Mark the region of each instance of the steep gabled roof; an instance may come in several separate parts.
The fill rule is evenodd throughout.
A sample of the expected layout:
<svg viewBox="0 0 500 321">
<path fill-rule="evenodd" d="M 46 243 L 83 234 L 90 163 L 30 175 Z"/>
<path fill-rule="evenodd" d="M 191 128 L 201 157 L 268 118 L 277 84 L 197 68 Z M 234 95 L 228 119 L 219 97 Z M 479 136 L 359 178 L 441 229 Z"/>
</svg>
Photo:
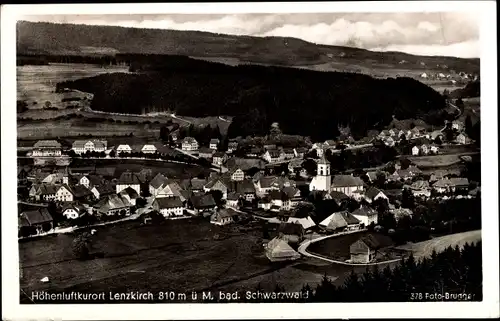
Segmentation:
<svg viewBox="0 0 500 321">
<path fill-rule="evenodd" d="M 118 180 L 118 184 L 122 184 L 126 185 L 127 184 L 132 185 L 139 184 L 141 183 L 139 179 L 136 174 L 129 171 L 124 171 L 126 172 L 123 172 Z"/>
<path fill-rule="evenodd" d="M 192 205 L 196 208 L 200 208 L 215 207 L 216 205 L 215 201 L 212 195 L 210 194 L 207 194 L 203 195 L 195 195 L 191 197 L 191 201 Z"/>
<path fill-rule="evenodd" d="M 41 209 L 23 212 L 21 213 L 21 217 L 27 221 L 29 225 L 40 224 L 50 222 L 54 220 L 48 211 L 47 208 L 41 208 Z"/>
<path fill-rule="evenodd" d="M 304 229 L 302 225 L 297 223 L 283 223 L 279 225 L 278 229 L 278 233 L 282 233 L 286 235 L 295 235 L 302 236 L 304 233 Z"/>
<path fill-rule="evenodd" d="M 130 187 L 130 186 L 120 191 L 119 195 L 120 194 L 122 196 L 128 195 L 130 199 L 136 199 L 140 196 L 139 195 L 136 190 Z"/>
<path fill-rule="evenodd" d="M 157 204 L 160 209 L 174 208 L 183 207 L 183 204 L 180 198 L 178 197 L 165 197 L 161 198 L 156 198 L 154 202 Z"/>
<path fill-rule="evenodd" d="M 160 188 L 162 186 L 166 183 L 167 179 L 163 174 L 159 173 L 150 181 L 149 185 L 156 189 Z"/>
<path fill-rule="evenodd" d="M 337 187 L 349 187 L 362 186 L 365 184 L 364 183 L 361 178 L 350 175 L 335 175 L 332 180 L 332 186 Z"/>
<path fill-rule="evenodd" d="M 372 186 L 370 186 L 365 193 L 365 196 L 370 199 L 374 199 L 381 191 L 377 188 Z"/>
<path fill-rule="evenodd" d="M 378 213 L 375 210 L 367 206 L 362 206 L 351 213 L 354 215 L 363 216 L 370 216 L 375 215 Z"/>
<path fill-rule="evenodd" d="M 251 180 L 244 180 L 242 181 L 237 183 L 236 185 L 236 189 L 238 193 L 245 194 L 251 194 L 256 192 L 255 186 Z"/>
</svg>

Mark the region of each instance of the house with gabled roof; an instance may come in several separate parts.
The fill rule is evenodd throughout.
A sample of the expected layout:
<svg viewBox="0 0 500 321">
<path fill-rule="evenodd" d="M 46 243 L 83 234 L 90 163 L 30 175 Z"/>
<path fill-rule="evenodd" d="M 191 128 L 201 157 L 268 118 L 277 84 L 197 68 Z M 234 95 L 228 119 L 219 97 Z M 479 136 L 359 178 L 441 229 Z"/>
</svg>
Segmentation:
<svg viewBox="0 0 500 321">
<path fill-rule="evenodd" d="M 244 180 L 242 181 L 236 182 L 236 191 L 247 201 L 252 201 L 256 196 L 256 189 L 252 181 L 250 180 Z"/>
<path fill-rule="evenodd" d="M 275 207 L 279 208 L 279 210 L 284 210 L 286 211 L 291 209 L 290 203 L 290 199 L 287 194 L 282 191 L 277 190 L 273 190 L 269 192 L 269 196 L 271 200 L 271 208 L 274 204 Z"/>
<path fill-rule="evenodd" d="M 210 159 L 212 159 L 213 156 L 216 151 L 213 149 L 206 147 L 203 146 L 199 148 L 198 156 L 201 158 Z"/>
<path fill-rule="evenodd" d="M 217 138 L 212 138 L 209 143 L 209 148 L 213 150 L 217 150 L 218 148 L 218 144 L 219 146 L 220 140 Z"/>
<path fill-rule="evenodd" d="M 102 197 L 100 200 L 94 207 L 94 212 L 100 215 L 104 215 L 108 216 L 113 215 L 130 215 L 130 209 L 131 205 L 126 198 L 121 196 L 117 194 L 113 194 Z"/>
<path fill-rule="evenodd" d="M 213 211 L 216 207 L 217 206 L 213 197 L 211 194 L 204 194 L 200 195 L 192 195 L 189 201 L 195 212 L 199 214 L 201 213 Z"/>
<path fill-rule="evenodd" d="M 223 197 L 223 199 L 226 199 L 230 187 L 230 183 L 223 178 L 221 177 L 216 177 L 212 179 L 204 186 L 204 191 L 207 192 L 214 190 L 218 190 L 222 193 Z"/>
<path fill-rule="evenodd" d="M 459 178 L 446 178 L 439 180 L 433 184 L 433 187 L 438 193 L 451 192 L 461 191 L 468 190 L 469 186 L 469 182 L 467 178 L 457 177 Z"/>
<path fill-rule="evenodd" d="M 35 157 L 40 157 L 61 156 L 62 150 L 61 145 L 58 141 L 54 140 L 40 140 L 35 143 L 33 147 L 32 156 Z"/>
<path fill-rule="evenodd" d="M 269 163 L 274 163 L 279 162 L 285 160 L 285 154 L 278 150 L 274 149 L 269 149 L 271 150 L 266 150 L 266 151 L 263 156 L 263 159 L 267 161 Z"/>
<path fill-rule="evenodd" d="M 227 155 L 223 152 L 215 152 L 212 157 L 212 163 L 217 166 L 221 166 L 227 159 Z"/>
<path fill-rule="evenodd" d="M 186 137 L 182 140 L 181 145 L 181 149 L 184 151 L 190 152 L 194 152 L 198 150 L 199 146 L 199 145 L 196 139 L 192 137 Z"/>
<path fill-rule="evenodd" d="M 354 242 L 350 247 L 351 263 L 363 263 L 365 264 L 371 262 L 375 259 L 376 254 L 380 249 L 392 246 L 392 240 L 388 237 L 384 235 L 380 234 L 369 234 Z"/>
<path fill-rule="evenodd" d="M 54 221 L 52 217 L 47 208 L 40 208 L 40 209 L 22 212 L 19 216 L 18 222 L 19 229 L 26 227 L 33 228 L 36 232 L 37 235 L 50 230 L 54 228 Z"/>
<path fill-rule="evenodd" d="M 298 259 L 301 257 L 299 253 L 294 250 L 288 243 L 287 241 L 282 238 L 278 236 L 272 240 L 266 245 L 265 249 L 266 255 L 271 262 L 275 262 L 290 261 Z"/>
<path fill-rule="evenodd" d="M 121 154 L 129 154 L 133 152 L 132 147 L 128 144 L 121 144 L 116 148 L 116 152 L 117 156 Z"/>
<path fill-rule="evenodd" d="M 120 191 L 119 195 L 123 198 L 126 198 L 131 205 L 134 206 L 136 205 L 136 201 L 139 197 L 139 195 L 133 188 L 129 187 L 128 187 L 121 191 Z"/>
<path fill-rule="evenodd" d="M 229 140 L 228 145 L 227 153 L 231 153 L 235 151 L 236 149 L 237 151 L 238 146 L 238 142 L 236 141 L 230 141 Z"/>
<path fill-rule="evenodd" d="M 287 223 L 300 224 L 303 228 L 306 231 L 316 226 L 316 224 L 309 215 L 308 217 L 299 218 L 295 217 L 289 217 Z"/>
<path fill-rule="evenodd" d="M 41 183 L 43 184 L 33 184 L 29 191 L 29 198 L 38 201 L 44 200 L 42 201 L 50 201 L 55 200 L 56 196 L 56 193 L 59 187 L 58 185 L 46 184 Z"/>
<path fill-rule="evenodd" d="M 213 214 L 212 215 L 209 222 L 215 225 L 225 225 L 229 224 L 234 223 L 241 214 L 241 213 L 238 212 L 230 208 L 223 208 L 219 209 Z"/>
<path fill-rule="evenodd" d="M 361 205 L 360 207 L 351 213 L 354 217 L 358 219 L 361 223 L 363 225 L 366 227 L 370 225 L 371 223 L 376 224 L 377 224 L 378 220 L 378 212 L 370 207 Z"/>
<path fill-rule="evenodd" d="M 342 192 L 348 196 L 352 196 L 355 191 L 364 191 L 364 183 L 362 179 L 358 177 L 351 175 L 335 175 L 332 180 L 331 185 L 331 191 L 335 191 Z"/>
<path fill-rule="evenodd" d="M 277 231 L 280 238 L 284 240 L 288 243 L 300 243 L 302 240 L 304 236 L 305 232 L 304 228 L 301 224 L 295 223 L 281 223 L 278 227 Z"/>
<path fill-rule="evenodd" d="M 243 181 L 245 177 L 245 174 L 241 168 L 237 167 L 233 167 L 233 168 L 229 170 L 229 174 L 232 181 Z"/>
<path fill-rule="evenodd" d="M 243 198 L 241 194 L 236 192 L 232 192 L 228 193 L 226 201 L 227 206 L 233 207 L 235 208 L 239 208 L 240 202 L 242 199 Z"/>
<path fill-rule="evenodd" d="M 183 203 L 179 197 L 173 196 L 175 197 L 170 197 L 156 198 L 153 203 L 153 208 L 164 216 L 164 217 L 181 216 L 184 214 L 184 208 Z"/>
<path fill-rule="evenodd" d="M 417 197 L 422 197 L 420 196 L 429 197 L 431 196 L 431 191 L 430 186 L 428 181 L 423 180 L 419 180 L 417 181 L 412 183 L 410 187 L 410 189 L 413 195 Z"/>
<path fill-rule="evenodd" d="M 325 219 L 319 223 L 320 227 L 330 232 L 336 232 L 356 230 L 360 228 L 361 221 L 356 218 L 351 214 L 347 211 L 342 211 L 333 213 Z"/>
<path fill-rule="evenodd" d="M 121 174 L 116 184 L 116 192 L 117 194 L 124 189 L 128 187 L 130 187 L 134 189 L 139 194 L 140 194 L 141 188 L 140 189 L 141 182 L 136 173 L 130 172 L 132 171 L 127 170 Z"/>
<path fill-rule="evenodd" d="M 159 173 L 150 181 L 149 186 L 149 191 L 151 195 L 155 197 L 158 195 L 162 188 L 166 183 L 168 179 L 163 174 Z"/>
<path fill-rule="evenodd" d="M 154 145 L 156 144 L 144 144 L 141 149 L 140 151 L 145 154 L 154 154 L 158 151 L 156 146 Z"/>
<path fill-rule="evenodd" d="M 100 199 L 102 197 L 113 194 L 116 192 L 116 186 L 110 183 L 106 183 L 101 185 L 92 187 L 91 191 L 94 195 L 96 199 Z"/>
<path fill-rule="evenodd" d="M 382 191 L 375 187 L 371 186 L 365 191 L 364 195 L 364 199 L 369 203 L 373 203 L 372 202 L 377 200 L 378 199 L 388 199 L 387 197 Z"/>
<path fill-rule="evenodd" d="M 77 218 L 82 216 L 83 215 L 88 214 L 88 208 L 83 205 L 84 204 L 77 203 L 73 203 L 65 206 L 62 210 L 62 214 L 68 219 L 77 219 Z"/>
<path fill-rule="evenodd" d="M 292 186 L 287 186 L 289 187 L 283 187 L 281 192 L 285 193 L 290 201 L 290 209 L 292 209 L 296 207 L 302 200 L 301 194 L 300 190 L 296 187 Z"/>
<path fill-rule="evenodd" d="M 345 193 L 337 191 L 329 191 L 331 192 L 326 192 L 324 199 L 331 200 L 335 201 L 335 202 L 339 207 L 346 203 L 350 198 L 350 197 L 345 194 Z"/>
</svg>

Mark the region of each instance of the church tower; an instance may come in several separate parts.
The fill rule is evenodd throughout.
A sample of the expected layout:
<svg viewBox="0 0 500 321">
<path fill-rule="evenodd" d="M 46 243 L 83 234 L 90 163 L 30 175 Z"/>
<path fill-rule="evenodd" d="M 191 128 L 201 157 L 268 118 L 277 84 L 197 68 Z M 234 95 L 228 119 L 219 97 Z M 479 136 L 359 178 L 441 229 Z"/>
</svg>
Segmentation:
<svg viewBox="0 0 500 321">
<path fill-rule="evenodd" d="M 317 174 L 312 180 L 310 184 L 310 191 L 325 191 L 329 192 L 331 187 L 331 180 L 330 163 L 326 159 L 323 152 L 320 158 L 317 163 Z"/>
</svg>

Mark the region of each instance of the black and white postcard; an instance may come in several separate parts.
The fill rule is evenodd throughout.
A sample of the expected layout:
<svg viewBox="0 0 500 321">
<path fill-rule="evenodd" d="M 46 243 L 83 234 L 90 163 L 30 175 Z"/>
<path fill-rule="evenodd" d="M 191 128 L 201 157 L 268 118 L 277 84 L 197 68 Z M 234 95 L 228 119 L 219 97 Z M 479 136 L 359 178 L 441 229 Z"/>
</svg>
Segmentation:
<svg viewBox="0 0 500 321">
<path fill-rule="evenodd" d="M 437 317 L 498 317 L 498 227 L 496 47 L 495 3 L 482 1 L 402 2 L 134 4 L 28 5 L 2 6 L 2 296 L 5 319 L 120 319 Z"/>
</svg>

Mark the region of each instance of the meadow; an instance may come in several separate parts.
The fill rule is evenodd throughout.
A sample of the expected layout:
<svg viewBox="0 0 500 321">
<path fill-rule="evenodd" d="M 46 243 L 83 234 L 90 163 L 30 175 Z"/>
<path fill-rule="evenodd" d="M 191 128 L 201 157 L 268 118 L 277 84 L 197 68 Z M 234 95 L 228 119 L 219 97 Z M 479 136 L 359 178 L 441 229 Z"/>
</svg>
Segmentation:
<svg viewBox="0 0 500 321">
<path fill-rule="evenodd" d="M 50 102 L 52 107 L 61 108 L 66 107 L 62 102 L 63 98 L 78 97 L 85 98 L 85 94 L 72 91 L 63 93 L 55 93 L 55 87 L 58 82 L 69 80 L 73 80 L 85 77 L 89 77 L 105 73 L 118 72 L 128 72 L 128 67 L 124 66 L 102 66 L 82 64 L 51 64 L 49 65 L 34 65 L 17 66 L 17 100 L 23 100 L 27 102 L 29 108 L 39 109 L 44 107 L 46 101 Z"/>
</svg>

